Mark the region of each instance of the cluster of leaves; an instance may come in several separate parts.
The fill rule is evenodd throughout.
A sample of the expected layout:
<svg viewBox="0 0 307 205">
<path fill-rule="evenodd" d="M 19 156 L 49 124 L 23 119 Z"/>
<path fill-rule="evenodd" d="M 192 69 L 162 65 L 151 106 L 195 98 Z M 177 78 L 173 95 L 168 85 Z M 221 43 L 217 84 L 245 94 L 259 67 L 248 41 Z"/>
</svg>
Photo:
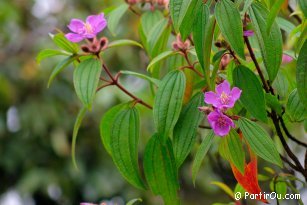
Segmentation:
<svg viewBox="0 0 307 205">
<path fill-rule="evenodd" d="M 243 175 L 246 174 L 246 165 L 245 146 L 252 153 L 265 160 L 282 168 L 283 164 L 275 144 L 268 133 L 256 121 L 267 123 L 280 139 L 288 155 L 294 162 L 287 162 L 306 177 L 306 169 L 298 162 L 286 143 L 280 124 L 287 135 L 291 136 L 284 125 L 284 118 L 289 122 L 307 122 L 307 69 L 306 19 L 303 13 L 303 22 L 296 27 L 293 23 L 277 15 L 287 1 L 278 1 L 274 4 L 270 1 L 239 0 L 235 1 L 225 0 L 214 1 L 190 0 L 170 0 L 168 9 L 147 9 L 146 4 L 136 5 L 123 4 L 107 12 L 108 27 L 112 34 L 116 34 L 118 22 L 128 9 L 140 16 L 139 33 L 142 44 L 129 40 L 118 40 L 109 43 L 107 49 L 97 54 L 80 53 L 78 44 L 69 42 L 61 32 L 53 36 L 53 41 L 62 50 L 43 50 L 37 57 L 37 61 L 57 55 L 66 55 L 67 57 L 55 67 L 48 82 L 48 86 L 64 68 L 73 63 L 75 67 L 73 79 L 76 93 L 83 105 L 78 115 L 74 128 L 72 148 L 73 161 L 76 165 L 74 156 L 77 133 L 86 112 L 91 109 L 95 94 L 106 86 L 114 85 L 131 97 L 133 101 L 117 105 L 105 113 L 101 121 L 100 132 L 103 145 L 112 158 L 119 171 L 128 182 L 139 189 L 149 189 L 155 194 L 163 197 L 165 204 L 172 205 L 181 203 L 178 196 L 179 185 L 178 180 L 178 171 L 195 144 L 200 124 L 204 115 L 197 108 L 204 105 L 203 90 L 214 90 L 216 84 L 226 79 L 243 91 L 240 100 L 230 114 L 236 121 L 237 130 L 233 129 L 228 135 L 220 139 L 219 152 L 222 157 L 229 161 L 231 165 Z M 130 45 L 143 47 L 150 61 L 147 68 L 149 76 L 124 70 L 113 76 L 100 54 L 112 47 Z M 298 55 L 295 87 L 290 94 L 284 90 L 286 77 L 281 68 L 283 49 L 283 38 L 281 28 L 288 37 L 295 40 L 295 52 L 287 52 L 294 60 Z M 153 107 L 126 90 L 118 81 L 120 74 L 133 75 L 149 81 L 154 98 Z M 138 158 L 138 144 L 140 136 L 140 117 L 137 105 L 143 105 L 152 110 L 155 130 L 145 148 L 141 170 Z M 214 133 L 210 131 L 198 148 L 192 167 L 192 176 L 194 183 L 202 162 L 214 139 Z M 174 39 L 174 35 L 180 34 L 179 41 L 191 43 L 187 48 L 175 47 L 170 50 L 169 43 L 170 39 Z M 219 66 L 225 55 L 232 56 L 225 69 Z M 275 175 L 272 180 L 282 179 L 286 183 L 293 175 Z M 253 30 L 255 35 L 250 38 L 244 35 L 245 30 Z M 305 1 L 299 1 L 302 11 L 306 11 Z M 110 80 L 105 80 L 101 72 L 107 75 Z M 100 81 L 109 83 L 100 85 Z M 297 140 L 303 146 L 307 145 Z"/>
</svg>

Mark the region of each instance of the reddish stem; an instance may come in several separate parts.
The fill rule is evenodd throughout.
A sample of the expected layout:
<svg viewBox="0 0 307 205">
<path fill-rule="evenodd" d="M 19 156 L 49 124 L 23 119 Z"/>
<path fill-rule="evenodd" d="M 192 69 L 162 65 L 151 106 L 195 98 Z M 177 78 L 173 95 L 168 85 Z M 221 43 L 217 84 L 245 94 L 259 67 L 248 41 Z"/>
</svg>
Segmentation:
<svg viewBox="0 0 307 205">
<path fill-rule="evenodd" d="M 185 66 L 181 68 L 187 68 L 193 71 L 198 75 L 203 78 L 205 76 L 197 70 L 197 68 L 196 70 L 194 65 L 197 63 L 194 63 L 192 64 L 188 57 L 187 52 L 186 51 L 182 52 L 182 53 L 189 66 Z"/>
<path fill-rule="evenodd" d="M 142 100 L 131 93 L 119 83 L 118 79 L 120 75 L 120 71 L 114 78 L 113 76 L 108 68 L 105 64 L 103 64 L 103 68 L 107 74 L 110 78 L 111 79 L 111 83 L 101 86 L 102 87 L 98 89 L 101 89 L 108 86 L 114 85 L 116 86 L 126 94 L 136 101 L 136 103 L 142 104 L 144 106 L 150 109 L 154 109 L 150 105 L 146 103 Z"/>
</svg>

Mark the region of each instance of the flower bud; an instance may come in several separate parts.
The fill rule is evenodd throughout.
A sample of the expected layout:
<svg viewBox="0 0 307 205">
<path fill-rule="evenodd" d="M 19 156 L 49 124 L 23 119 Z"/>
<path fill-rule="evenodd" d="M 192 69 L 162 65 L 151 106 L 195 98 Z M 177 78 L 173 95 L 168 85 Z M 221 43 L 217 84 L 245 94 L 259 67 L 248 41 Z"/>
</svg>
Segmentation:
<svg viewBox="0 0 307 205">
<path fill-rule="evenodd" d="M 184 52 L 189 49 L 191 45 L 189 40 L 187 38 L 187 40 L 183 42 L 179 33 L 176 38 L 176 41 L 172 43 L 173 49 L 177 51 L 182 51 Z"/>
</svg>

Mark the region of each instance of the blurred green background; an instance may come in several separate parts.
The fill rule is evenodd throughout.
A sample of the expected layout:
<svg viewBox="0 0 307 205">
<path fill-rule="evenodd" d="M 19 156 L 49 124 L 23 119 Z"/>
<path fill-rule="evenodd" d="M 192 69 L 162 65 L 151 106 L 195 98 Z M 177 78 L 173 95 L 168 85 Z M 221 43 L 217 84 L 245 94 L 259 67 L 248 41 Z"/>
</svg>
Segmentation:
<svg viewBox="0 0 307 205">
<path fill-rule="evenodd" d="M 116 104 L 130 99 L 115 88 L 111 87 L 104 90 L 97 95 L 93 111 L 87 114 L 79 131 L 76 154 L 79 170 L 75 169 L 72 164 L 70 155 L 72 130 L 76 116 L 81 105 L 73 91 L 72 78 L 72 66 L 57 77 L 51 87 L 47 90 L 47 82 L 52 69 L 61 57 L 45 60 L 39 66 L 35 60 L 36 55 L 41 49 L 50 48 L 55 48 L 48 34 L 56 28 L 66 31 L 66 26 L 72 18 L 84 18 L 88 15 L 98 13 L 109 6 L 118 4 L 124 1 L 79 0 L 0 0 L 0 205 L 49 205 L 58 204 L 65 205 L 78 204 L 82 201 L 109 204 L 123 204 L 133 198 L 142 198 L 145 204 L 153 204 L 158 205 L 162 203 L 158 197 L 154 197 L 150 192 L 140 192 L 125 182 L 102 146 L 99 133 L 99 125 L 101 117 L 109 108 Z M 213 154 L 208 155 L 200 172 L 195 189 L 191 181 L 191 157 L 184 165 L 180 172 L 181 194 L 183 204 L 192 205 L 210 204 L 214 202 L 227 202 L 231 200 L 216 187 L 210 184 L 211 180 L 222 181 L 234 188 L 235 182 L 228 164 L 218 158 Z M 114 73 L 119 69 L 130 70 L 146 73 L 146 64 L 148 60 L 144 52 L 138 48 L 125 47 L 118 49 L 111 49 L 105 54 L 104 59 Z M 122 21 L 119 28 L 119 34 L 116 38 L 127 38 L 138 40 L 137 27 L 139 19 L 129 12 Z M 124 76 L 121 81 L 128 89 L 152 104 L 152 97 L 149 93 L 148 84 L 141 80 Z M 141 129 L 140 156 L 142 156 L 145 144 L 153 132 L 151 113 L 140 106 L 141 113 Z M 110 41 L 115 38 L 106 31 L 102 34 L 109 37 Z M 216 153 L 217 147 L 213 147 L 211 153 Z"/>
</svg>

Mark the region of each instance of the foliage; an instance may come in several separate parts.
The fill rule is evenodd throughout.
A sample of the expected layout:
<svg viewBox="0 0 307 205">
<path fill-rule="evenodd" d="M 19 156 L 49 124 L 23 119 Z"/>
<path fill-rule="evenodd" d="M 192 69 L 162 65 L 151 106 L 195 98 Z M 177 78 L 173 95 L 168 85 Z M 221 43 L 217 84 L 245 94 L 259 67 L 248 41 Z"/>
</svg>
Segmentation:
<svg viewBox="0 0 307 205">
<path fill-rule="evenodd" d="M 112 86 L 129 98 L 122 103 L 109 107 L 107 112 L 101 114 L 100 133 L 103 146 L 112 159 L 121 176 L 135 187 L 143 192 L 148 189 L 155 195 L 160 195 L 166 205 L 180 204 L 180 172 L 187 161 L 192 158 L 192 183 L 197 182 L 196 177 L 206 156 L 213 152 L 228 163 L 241 189 L 254 194 L 261 192 L 258 179 L 257 162 L 263 159 L 274 169 L 271 175 L 267 176 L 271 190 L 282 194 L 299 192 L 297 188 L 291 185 L 291 181 L 300 181 L 284 167 L 292 169 L 302 178 L 307 180 L 307 167 L 302 164 L 287 143 L 291 140 L 303 148 L 307 147 L 304 138 L 294 135 L 287 129 L 294 123 L 306 124 L 307 119 L 306 94 L 306 20 L 303 13 L 294 13 L 290 18 L 279 15 L 289 6 L 287 1 L 280 1 L 273 5 L 268 1 L 242 1 L 220 0 L 216 1 L 186 0 L 159 1 L 138 1 L 128 0 L 114 8 L 106 8 L 106 17 L 99 15 L 93 17 L 98 21 L 107 21 L 109 31 L 114 37 L 107 38 L 106 28 L 103 37 L 98 37 L 95 22 L 87 20 L 77 29 L 72 28 L 86 40 L 76 44 L 61 31 L 51 36 L 57 50 L 46 48 L 37 55 L 37 62 L 53 58 L 59 61 L 51 73 L 48 84 L 55 84 L 69 66 L 73 67 L 73 84 L 76 95 L 82 105 L 73 130 L 72 146 L 72 158 L 75 165 L 79 162 L 75 156 L 78 131 L 86 121 L 85 113 L 95 113 L 95 100 L 100 93 Z M 139 70 L 130 71 L 126 68 L 120 69 L 116 72 L 107 56 L 112 52 L 119 52 L 121 46 L 133 46 L 148 57 L 146 75 Z M 130 40 L 128 36 L 119 36 L 122 32 L 120 26 L 121 22 L 130 11 L 139 21 L 137 30 L 140 40 Z M 141 79 L 149 82 L 146 92 L 140 97 L 127 85 L 121 82 L 123 75 Z M 212 182 L 225 191 L 235 203 L 242 203 L 234 199 L 232 190 L 227 183 Z M 142 129 L 143 121 L 148 115 L 151 120 L 149 132 Z M 199 146 L 198 133 L 206 135 Z M 288 42 L 292 43 L 290 50 L 285 50 Z M 281 28 L 292 28 L 285 33 Z M 303 1 L 299 1 L 300 8 L 304 6 Z M 129 202 L 131 204 L 140 200 L 136 199 Z M 295 69 L 291 68 L 288 64 L 294 64 Z M 126 59 L 125 65 L 131 63 Z M 261 197 L 256 199 L 265 202 Z M 204 131 L 209 128 L 209 133 Z"/>
</svg>

